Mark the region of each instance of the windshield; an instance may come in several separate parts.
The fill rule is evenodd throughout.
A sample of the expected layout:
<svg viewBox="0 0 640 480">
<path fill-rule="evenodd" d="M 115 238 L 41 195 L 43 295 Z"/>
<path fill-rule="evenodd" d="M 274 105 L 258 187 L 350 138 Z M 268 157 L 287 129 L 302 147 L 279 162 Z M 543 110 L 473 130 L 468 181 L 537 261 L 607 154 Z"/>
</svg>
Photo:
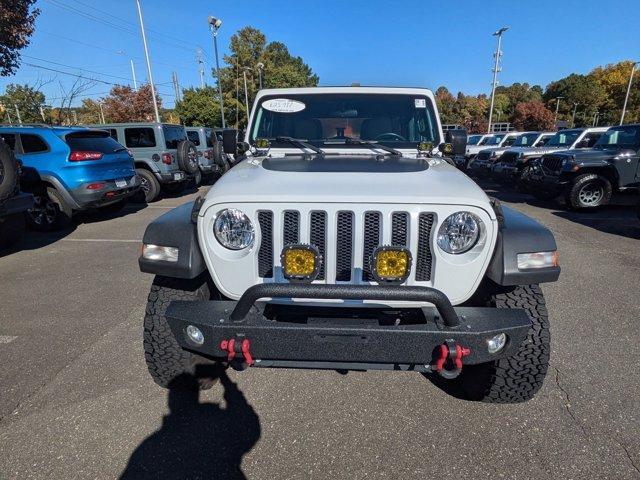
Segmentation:
<svg viewBox="0 0 640 480">
<path fill-rule="evenodd" d="M 477 145 L 480 140 L 482 137 L 482 135 L 473 135 L 469 136 L 467 141 L 467 145 L 471 146 L 473 145 Z"/>
<path fill-rule="evenodd" d="M 433 107 L 429 98 L 422 96 L 402 94 L 363 94 L 359 93 L 329 94 L 293 94 L 275 97 L 263 97 L 256 111 L 250 133 L 250 140 L 253 144 L 257 138 L 269 138 L 272 147 L 291 147 L 290 143 L 277 141 L 277 137 L 289 137 L 306 141 L 313 145 L 327 147 L 337 143 L 343 149 L 348 138 L 352 139 L 379 142 L 392 147 L 416 148 L 418 142 L 427 141 L 440 144 L 437 122 Z M 362 148 L 354 143 L 349 148 Z"/>
<path fill-rule="evenodd" d="M 638 148 L 640 145 L 640 126 L 627 126 L 623 127 L 617 127 L 607 130 L 599 139 L 593 148 L 605 148 L 609 147 L 624 148 Z"/>
<path fill-rule="evenodd" d="M 492 136 L 484 136 L 478 144 L 480 146 L 486 145 L 488 141 L 492 139 L 494 137 Z"/>
<path fill-rule="evenodd" d="M 530 133 L 528 134 L 524 134 L 517 137 L 513 145 L 515 147 L 528 147 L 533 145 L 539 136 L 539 133 Z"/>
<path fill-rule="evenodd" d="M 581 130 L 565 130 L 555 134 L 546 144 L 545 146 L 552 147 L 558 147 L 571 146 L 582 132 Z"/>
<path fill-rule="evenodd" d="M 492 137 L 488 138 L 486 142 L 482 144 L 484 145 L 491 146 L 496 146 L 500 144 L 505 136 L 506 135 L 495 135 Z"/>
</svg>

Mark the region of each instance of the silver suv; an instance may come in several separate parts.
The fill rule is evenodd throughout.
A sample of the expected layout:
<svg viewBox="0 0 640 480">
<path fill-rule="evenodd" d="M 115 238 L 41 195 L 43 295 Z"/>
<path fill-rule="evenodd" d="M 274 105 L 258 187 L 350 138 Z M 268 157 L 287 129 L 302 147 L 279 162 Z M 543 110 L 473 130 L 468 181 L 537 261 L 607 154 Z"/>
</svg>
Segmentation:
<svg viewBox="0 0 640 480">
<path fill-rule="evenodd" d="M 188 138 L 196 147 L 198 151 L 198 162 L 201 173 L 203 177 L 211 176 L 217 173 L 221 175 L 225 173 L 230 168 L 229 163 L 225 160 L 226 156 L 222 151 L 222 144 L 215 132 L 212 128 L 202 127 L 185 127 Z"/>
</svg>

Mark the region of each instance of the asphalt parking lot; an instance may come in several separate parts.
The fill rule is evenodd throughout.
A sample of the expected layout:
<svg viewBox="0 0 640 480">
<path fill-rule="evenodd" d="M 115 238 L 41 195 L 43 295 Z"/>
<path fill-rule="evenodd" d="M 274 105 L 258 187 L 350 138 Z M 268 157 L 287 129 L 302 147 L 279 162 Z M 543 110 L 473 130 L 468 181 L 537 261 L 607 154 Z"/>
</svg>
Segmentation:
<svg viewBox="0 0 640 480">
<path fill-rule="evenodd" d="M 146 225 L 157 216 L 195 196 L 195 192 L 175 198 L 166 198 L 143 209 L 129 208 L 116 217 L 84 217 L 72 231 L 45 235 L 29 234 L 16 250 L 0 258 L 0 478 L 235 478 L 243 474 L 250 478 L 599 478 L 640 479 L 640 353 L 638 328 L 640 283 L 640 223 L 630 209 L 611 207 L 595 213 L 569 213 L 552 204 L 528 203 L 523 195 L 497 193 L 498 197 L 549 226 L 557 237 L 563 271 L 559 283 L 544 286 L 552 321 L 552 365 L 542 390 L 533 401 L 518 405 L 492 405 L 473 403 L 448 396 L 420 374 L 383 372 L 350 373 L 345 376 L 332 371 L 258 370 L 229 373 L 231 382 L 200 394 L 199 398 L 172 394 L 156 386 L 146 372 L 141 339 L 142 319 L 151 277 L 138 271 L 139 242 Z"/>
</svg>

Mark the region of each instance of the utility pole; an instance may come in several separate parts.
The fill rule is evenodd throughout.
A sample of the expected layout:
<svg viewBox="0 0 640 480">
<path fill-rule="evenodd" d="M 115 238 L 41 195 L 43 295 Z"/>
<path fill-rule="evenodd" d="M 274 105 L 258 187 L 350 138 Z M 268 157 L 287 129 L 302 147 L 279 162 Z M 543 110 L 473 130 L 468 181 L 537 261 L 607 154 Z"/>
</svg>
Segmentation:
<svg viewBox="0 0 640 480">
<path fill-rule="evenodd" d="M 204 83 L 204 65 L 202 53 L 203 53 L 201 49 L 197 49 L 197 60 L 199 67 L 200 84 L 200 88 L 204 88 L 205 84 Z"/>
<path fill-rule="evenodd" d="M 495 54 L 495 62 L 493 70 L 493 77 L 491 98 L 490 105 L 488 127 L 487 133 L 491 133 L 491 128 L 493 112 L 495 96 L 495 91 L 497 84 L 497 75 L 500 70 L 500 59 L 502 55 L 501 49 L 501 45 L 502 37 L 503 33 L 508 30 L 508 27 L 502 27 L 492 35 L 498 37 L 497 48 Z"/>
<path fill-rule="evenodd" d="M 41 117 L 46 124 L 46 119 L 43 107 L 41 104 L 39 107 L 39 110 Z"/>
<path fill-rule="evenodd" d="M 152 71 L 144 26 L 143 17 L 140 0 L 136 0 L 141 31 L 147 67 L 152 96 L 152 100 L 153 104 L 156 122 L 160 124 L 160 118 L 156 96 L 155 87 L 152 75 Z"/>
<path fill-rule="evenodd" d="M 556 126 L 557 129 L 557 122 L 559 109 L 559 105 L 560 99 L 561 99 L 565 98 L 561 96 L 557 97 L 556 98 L 557 102 L 556 105 L 554 121 L 554 125 Z"/>
<path fill-rule="evenodd" d="M 175 97 L 175 101 L 177 102 L 181 101 L 180 90 L 177 74 L 176 71 L 172 72 L 172 80 L 174 88 Z"/>
<path fill-rule="evenodd" d="M 18 107 L 17 104 L 14 104 L 15 109 L 17 117 L 18 124 L 21 125 L 22 125 L 22 122 L 20 112 Z"/>
<path fill-rule="evenodd" d="M 222 127 L 226 129 L 226 125 L 224 113 L 224 102 L 221 82 L 220 73 L 218 52 L 217 43 L 217 36 L 219 28 L 222 24 L 222 20 L 216 18 L 212 16 L 208 16 L 208 21 L 213 37 L 214 51 L 215 55 L 216 71 L 217 82 L 219 95 L 220 99 L 221 115 Z"/>
<path fill-rule="evenodd" d="M 256 66 L 258 71 L 259 77 L 259 87 L 262 91 L 263 87 L 263 74 L 264 64 L 261 62 L 259 62 Z"/>
<path fill-rule="evenodd" d="M 244 67 L 243 72 L 245 96 L 246 112 L 247 123 L 248 125 L 249 115 L 249 103 L 248 99 L 247 80 L 246 73 L 249 68 L 250 70 L 250 67 Z"/>
<path fill-rule="evenodd" d="M 104 124 L 106 123 L 104 115 L 103 107 L 102 102 L 98 102 L 99 107 L 100 111 L 101 123 Z"/>
<path fill-rule="evenodd" d="M 575 118 L 577 110 L 577 105 L 578 107 L 579 103 L 574 102 L 574 107 L 572 117 L 572 128 L 575 128 Z"/>
<path fill-rule="evenodd" d="M 638 63 L 639 62 L 634 62 L 632 66 L 631 72 L 630 76 L 627 90 L 623 107 L 620 121 L 620 125 L 622 125 L 623 124 L 629 97 L 630 95 L 631 88 L 636 67 Z"/>
<path fill-rule="evenodd" d="M 597 109 L 595 112 L 592 126 L 595 127 L 597 126 L 598 122 L 599 113 Z"/>
<path fill-rule="evenodd" d="M 130 63 L 132 74 L 132 75 L 134 90 L 137 90 L 137 82 L 134 64 L 132 59 L 131 58 Z"/>
</svg>

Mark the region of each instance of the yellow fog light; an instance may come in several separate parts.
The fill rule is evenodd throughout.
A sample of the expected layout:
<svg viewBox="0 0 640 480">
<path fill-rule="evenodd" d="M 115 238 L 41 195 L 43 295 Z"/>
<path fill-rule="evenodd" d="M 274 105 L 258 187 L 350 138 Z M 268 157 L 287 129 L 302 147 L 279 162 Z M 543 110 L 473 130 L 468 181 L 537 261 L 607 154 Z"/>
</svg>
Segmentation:
<svg viewBox="0 0 640 480">
<path fill-rule="evenodd" d="M 417 148 L 419 152 L 421 152 L 430 153 L 433 149 L 433 142 L 424 141 L 419 143 L 418 144 Z"/>
<path fill-rule="evenodd" d="M 410 251 L 403 247 L 387 246 L 380 246 L 374 250 L 372 257 L 372 273 L 377 282 L 392 282 L 403 283 L 409 275 L 411 268 L 412 257 Z"/>
<path fill-rule="evenodd" d="M 312 281 L 317 277 L 322 259 L 317 248 L 311 245 L 288 245 L 284 247 L 281 256 L 281 262 L 285 278 L 292 281 Z"/>
<path fill-rule="evenodd" d="M 270 143 L 268 139 L 264 138 L 258 138 L 255 140 L 255 144 L 256 148 L 263 149 L 267 149 L 270 147 Z"/>
</svg>

